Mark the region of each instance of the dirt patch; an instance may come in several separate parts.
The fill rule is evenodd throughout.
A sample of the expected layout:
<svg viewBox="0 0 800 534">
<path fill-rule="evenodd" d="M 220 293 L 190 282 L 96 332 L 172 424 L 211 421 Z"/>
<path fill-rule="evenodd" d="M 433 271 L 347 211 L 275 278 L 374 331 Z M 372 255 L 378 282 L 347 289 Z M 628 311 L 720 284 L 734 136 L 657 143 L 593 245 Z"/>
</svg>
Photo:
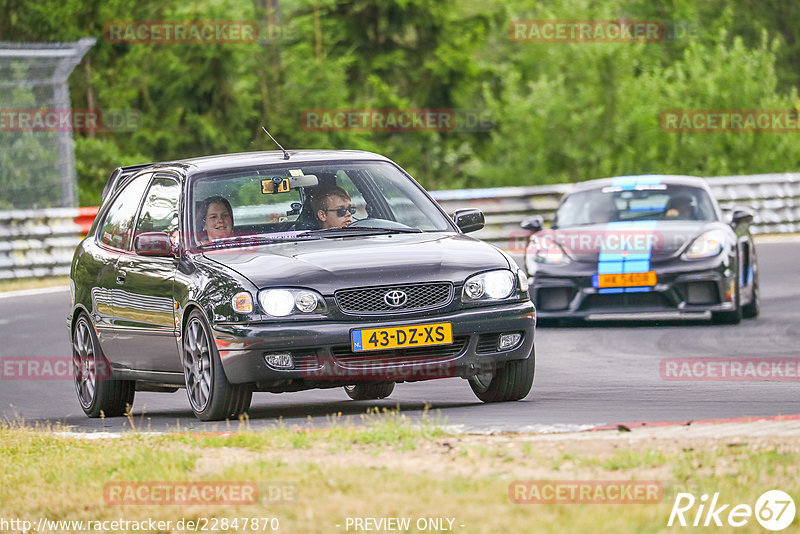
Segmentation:
<svg viewBox="0 0 800 534">
<path fill-rule="evenodd" d="M 690 467 L 699 474 L 723 476 L 738 473 L 735 451 L 742 450 L 800 454 L 800 442 L 795 435 L 762 435 L 753 437 L 724 435 L 717 437 L 693 436 L 691 432 L 680 429 L 664 428 L 621 432 L 613 431 L 542 435 L 522 434 L 460 435 L 428 440 L 419 439 L 411 450 L 392 445 L 376 445 L 315 443 L 303 448 L 254 451 L 235 448 L 203 449 L 195 466 L 195 475 L 205 475 L 220 471 L 242 462 L 278 461 L 293 465 L 311 462 L 332 467 L 358 466 L 373 469 L 387 469 L 398 472 L 467 477 L 489 477 L 503 479 L 629 479 L 669 480 L 673 478 L 673 458 L 686 453 L 709 453 L 712 457 L 723 451 L 727 457 L 707 462 L 696 460 Z M 797 473 L 800 478 L 800 467 L 791 466 Z"/>
</svg>

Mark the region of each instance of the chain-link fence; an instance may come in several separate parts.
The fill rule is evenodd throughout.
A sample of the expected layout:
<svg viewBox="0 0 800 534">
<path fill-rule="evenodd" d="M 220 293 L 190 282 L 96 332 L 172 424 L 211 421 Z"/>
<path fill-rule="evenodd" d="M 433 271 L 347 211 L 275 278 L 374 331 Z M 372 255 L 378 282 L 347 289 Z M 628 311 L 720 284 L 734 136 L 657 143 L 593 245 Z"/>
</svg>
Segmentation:
<svg viewBox="0 0 800 534">
<path fill-rule="evenodd" d="M 77 203 L 77 185 L 73 140 L 74 114 L 71 108 L 67 81 L 70 74 L 95 42 L 94 38 L 86 38 L 74 43 L 46 44 L 0 43 L 0 210 L 58 207 L 74 207 Z"/>
</svg>

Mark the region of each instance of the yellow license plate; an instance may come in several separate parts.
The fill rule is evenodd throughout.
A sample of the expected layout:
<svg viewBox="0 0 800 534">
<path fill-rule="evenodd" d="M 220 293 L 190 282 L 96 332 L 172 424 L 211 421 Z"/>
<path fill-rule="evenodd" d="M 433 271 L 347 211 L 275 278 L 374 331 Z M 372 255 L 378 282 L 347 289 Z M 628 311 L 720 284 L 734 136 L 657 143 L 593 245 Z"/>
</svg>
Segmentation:
<svg viewBox="0 0 800 534">
<path fill-rule="evenodd" d="M 652 271 L 641 273 L 609 274 L 602 274 L 598 275 L 598 288 L 619 287 L 635 287 L 654 286 L 657 281 L 656 273 Z"/>
<path fill-rule="evenodd" d="M 358 330 L 351 331 L 352 348 L 353 352 L 376 350 L 380 350 L 449 344 L 453 343 L 451 323 L 436 323 L 420 325 Z"/>
</svg>

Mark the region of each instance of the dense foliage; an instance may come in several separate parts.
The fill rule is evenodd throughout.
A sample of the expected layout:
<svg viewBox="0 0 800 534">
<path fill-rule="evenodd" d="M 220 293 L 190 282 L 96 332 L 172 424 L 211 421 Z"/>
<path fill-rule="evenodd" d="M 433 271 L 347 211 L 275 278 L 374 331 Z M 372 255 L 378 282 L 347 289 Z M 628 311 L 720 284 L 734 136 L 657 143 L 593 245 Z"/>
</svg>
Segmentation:
<svg viewBox="0 0 800 534">
<path fill-rule="evenodd" d="M 672 133 L 661 130 L 658 114 L 665 109 L 794 109 L 797 105 L 800 4 L 781 2 L 774 5 L 752 0 L 710 0 L 699 5 L 691 0 L 552 0 L 534 3 L 527 0 L 9 0 L 0 0 L 0 41 L 73 41 L 89 35 L 99 39 L 69 80 L 73 108 L 125 109 L 141 111 L 141 123 L 129 130 L 75 133 L 81 204 L 95 204 L 109 171 L 117 165 L 210 154 L 275 148 L 259 129 L 265 124 L 283 145 L 293 148 L 354 148 L 378 151 L 396 160 L 430 189 L 552 183 L 612 175 L 656 172 L 713 175 L 792 171 L 800 158 L 800 144 L 792 133 Z M 303 110 L 318 109 L 460 109 L 491 116 L 493 127 L 479 131 L 406 132 L 307 131 L 300 126 Z M 678 20 L 682 34 L 658 43 L 524 43 L 509 39 L 509 22 L 519 19 L 622 19 Z M 107 22 L 136 20 L 256 20 L 261 32 L 257 43 L 209 44 L 112 44 L 102 36 Z"/>
</svg>

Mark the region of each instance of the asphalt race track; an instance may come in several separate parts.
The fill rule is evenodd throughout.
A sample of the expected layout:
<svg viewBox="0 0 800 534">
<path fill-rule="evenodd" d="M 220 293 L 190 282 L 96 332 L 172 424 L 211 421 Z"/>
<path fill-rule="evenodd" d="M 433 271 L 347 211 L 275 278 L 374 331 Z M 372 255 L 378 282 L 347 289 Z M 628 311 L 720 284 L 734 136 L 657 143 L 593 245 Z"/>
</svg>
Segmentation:
<svg viewBox="0 0 800 534">
<path fill-rule="evenodd" d="M 660 361 L 672 357 L 800 358 L 800 240 L 782 239 L 757 244 L 761 271 L 761 317 L 735 326 L 715 326 L 706 321 L 598 323 L 541 328 L 537 330 L 537 367 L 533 392 L 522 402 L 484 405 L 475 398 L 466 381 L 453 378 L 424 383 L 399 384 L 390 398 L 373 402 L 351 402 L 341 388 L 284 394 L 255 393 L 249 414 L 251 427 L 271 426 L 279 423 L 305 425 L 330 425 L 331 415 L 341 412 L 343 419 L 359 424 L 359 416 L 372 406 L 398 408 L 413 417 L 422 415 L 426 402 L 447 424 L 462 425 L 469 430 L 533 430 L 553 427 L 639 421 L 681 421 L 800 413 L 800 381 L 667 381 L 661 378 Z M 65 320 L 70 302 L 67 289 L 43 294 L 0 298 L 0 357 L 69 357 L 71 353 Z M 4 380 L 0 380 L 0 419 L 29 422 L 60 422 L 83 431 L 119 431 L 132 426 L 126 418 L 88 420 L 80 409 L 71 379 L 41 380 Z M 173 394 L 137 393 L 133 411 L 135 425 L 139 430 L 190 429 L 224 429 L 226 423 L 201 423 L 193 417 L 183 389 Z"/>
</svg>

